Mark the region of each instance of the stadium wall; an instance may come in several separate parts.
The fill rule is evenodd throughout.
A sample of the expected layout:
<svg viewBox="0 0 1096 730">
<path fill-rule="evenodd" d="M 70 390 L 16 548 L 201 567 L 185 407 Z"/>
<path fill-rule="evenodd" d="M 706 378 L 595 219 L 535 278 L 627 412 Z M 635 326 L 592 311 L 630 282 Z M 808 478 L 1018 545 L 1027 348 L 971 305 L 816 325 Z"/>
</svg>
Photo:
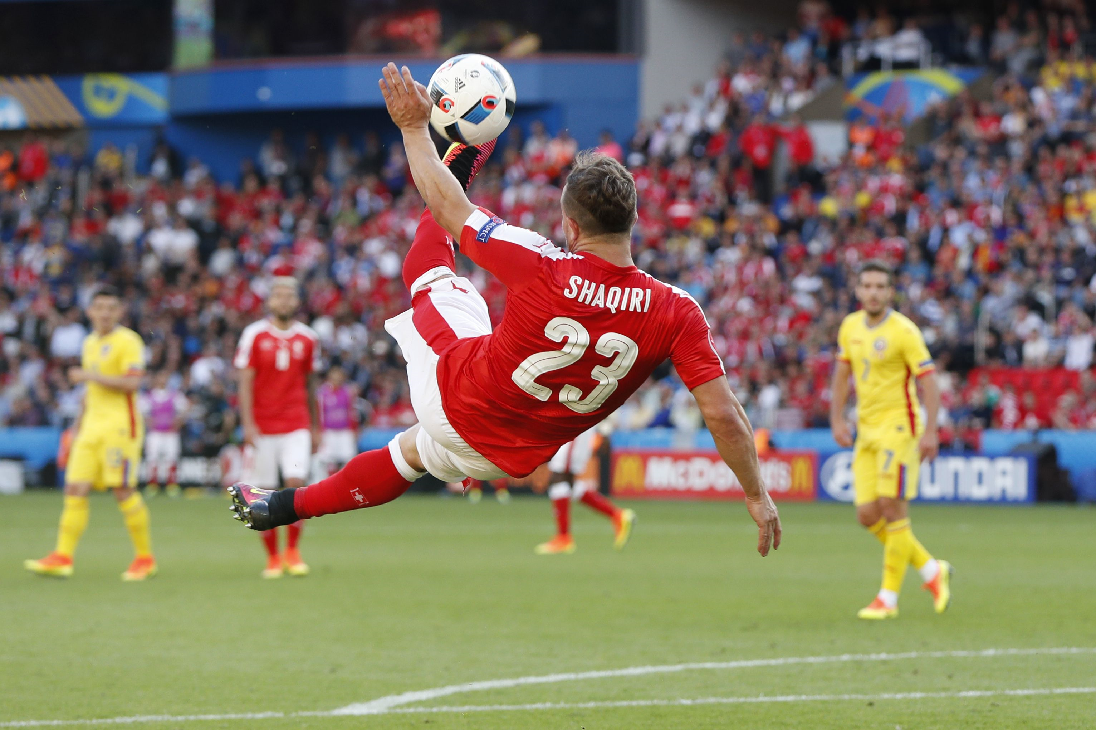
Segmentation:
<svg viewBox="0 0 1096 730">
<path fill-rule="evenodd" d="M 726 52 L 734 32 L 771 31 L 787 30 L 789 19 L 796 17 L 798 0 L 769 0 L 763 3 L 749 3 L 738 0 L 644 0 L 642 4 L 641 53 L 642 57 L 640 113 L 645 120 L 655 118 L 667 104 L 681 104 L 694 84 L 706 82 L 712 75 L 712 71 Z"/>
</svg>

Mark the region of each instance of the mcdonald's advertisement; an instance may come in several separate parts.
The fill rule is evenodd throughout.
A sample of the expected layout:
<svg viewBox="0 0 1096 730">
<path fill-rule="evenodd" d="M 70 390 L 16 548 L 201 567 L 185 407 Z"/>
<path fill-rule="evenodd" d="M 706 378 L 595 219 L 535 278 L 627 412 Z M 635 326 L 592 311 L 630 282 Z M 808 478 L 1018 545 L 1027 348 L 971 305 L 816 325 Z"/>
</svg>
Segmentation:
<svg viewBox="0 0 1096 730">
<path fill-rule="evenodd" d="M 611 491 L 613 496 L 624 498 L 703 500 L 741 500 L 745 495 L 738 480 L 716 451 L 695 451 L 620 449 L 614 451 L 612 462 Z M 761 476 L 775 501 L 814 501 L 817 493 L 817 454 L 813 451 L 781 451 L 771 453 L 760 460 Z"/>
</svg>

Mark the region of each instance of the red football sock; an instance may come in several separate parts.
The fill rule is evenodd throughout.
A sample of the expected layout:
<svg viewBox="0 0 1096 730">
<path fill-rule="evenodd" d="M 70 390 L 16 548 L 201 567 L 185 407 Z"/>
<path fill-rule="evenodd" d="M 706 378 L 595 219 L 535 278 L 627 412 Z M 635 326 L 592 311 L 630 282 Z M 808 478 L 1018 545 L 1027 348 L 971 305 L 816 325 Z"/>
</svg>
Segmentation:
<svg viewBox="0 0 1096 730">
<path fill-rule="evenodd" d="M 557 535 L 562 536 L 569 535 L 569 523 L 570 501 L 569 497 L 556 498 L 551 501 L 554 509 L 557 526 Z"/>
<path fill-rule="evenodd" d="M 297 549 L 303 526 L 303 521 L 298 521 L 287 525 L 287 550 L 293 550 Z"/>
<path fill-rule="evenodd" d="M 355 456 L 342 470 L 332 476 L 308 487 L 300 488 L 295 491 L 293 505 L 295 513 L 302 519 L 381 505 L 395 499 L 404 493 L 411 484 L 398 471 L 387 446 Z"/>
<path fill-rule="evenodd" d="M 611 518 L 616 515 L 617 509 L 608 498 L 594 490 L 589 490 L 584 492 L 581 498 L 582 502 L 591 508 L 602 513 Z"/>
<path fill-rule="evenodd" d="M 406 286 L 410 289 L 415 281 L 426 272 L 437 267 L 445 267 L 454 272 L 456 270 L 453 244 L 450 236 L 434 219 L 429 209 L 425 209 L 422 215 L 411 247 L 403 262 L 402 275 Z"/>
<path fill-rule="evenodd" d="M 261 532 L 261 537 L 269 557 L 273 558 L 278 556 L 278 543 L 277 528 Z"/>
</svg>

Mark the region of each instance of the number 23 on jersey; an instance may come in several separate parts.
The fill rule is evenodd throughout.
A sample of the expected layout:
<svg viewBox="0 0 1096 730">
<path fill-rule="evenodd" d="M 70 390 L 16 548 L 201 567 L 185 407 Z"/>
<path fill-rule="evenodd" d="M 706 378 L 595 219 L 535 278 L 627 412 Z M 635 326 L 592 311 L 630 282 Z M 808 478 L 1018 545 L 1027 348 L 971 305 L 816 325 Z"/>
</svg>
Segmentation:
<svg viewBox="0 0 1096 730">
<path fill-rule="evenodd" d="M 512 379 L 524 392 L 541 401 L 548 401 L 553 395 L 552 389 L 537 382 L 537 378 L 547 373 L 568 367 L 582 358 L 590 344 L 590 334 L 582 324 L 568 317 L 555 317 L 544 328 L 544 335 L 553 342 L 563 343 L 560 349 L 535 353 L 524 360 L 512 374 Z M 558 398 L 561 403 L 576 413 L 586 414 L 595 411 L 610 397 L 635 363 L 639 353 L 637 344 L 627 336 L 613 332 L 607 332 L 600 337 L 594 347 L 595 352 L 612 360 L 607 364 L 594 366 L 589 376 L 598 383 L 584 398 L 582 387 L 566 383 L 559 389 Z"/>
</svg>

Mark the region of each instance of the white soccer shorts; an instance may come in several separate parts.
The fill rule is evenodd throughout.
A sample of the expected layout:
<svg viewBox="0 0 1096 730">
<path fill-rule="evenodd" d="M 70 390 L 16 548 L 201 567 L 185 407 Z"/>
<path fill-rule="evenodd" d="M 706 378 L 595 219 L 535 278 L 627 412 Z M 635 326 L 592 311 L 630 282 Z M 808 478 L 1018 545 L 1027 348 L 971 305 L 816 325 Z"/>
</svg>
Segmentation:
<svg viewBox="0 0 1096 730">
<path fill-rule="evenodd" d="M 147 463 L 156 467 L 168 467 L 177 463 L 181 453 L 181 438 L 179 432 L 151 431 L 146 435 L 145 450 L 145 459 Z"/>
<path fill-rule="evenodd" d="M 248 450 L 249 454 L 245 456 L 245 469 L 250 484 L 263 489 L 274 489 L 278 487 L 279 470 L 283 480 L 298 479 L 307 482 L 309 475 L 312 445 L 310 430 L 300 429 L 284 434 L 261 435 L 257 437 L 255 447 Z"/>
<path fill-rule="evenodd" d="M 358 454 L 356 433 L 351 429 L 333 429 L 322 432 L 321 444 L 318 454 L 319 460 L 327 464 L 345 464 Z"/>
<path fill-rule="evenodd" d="M 580 477 L 586 469 L 593 454 L 593 449 L 597 434 L 597 427 L 595 426 L 582 433 L 572 441 L 565 444 L 560 448 L 548 463 L 549 471 L 557 473 L 571 473 L 574 478 Z"/>
<path fill-rule="evenodd" d="M 450 271 L 443 268 L 431 270 L 419 278 L 412 287 L 412 292 L 429 298 L 428 306 L 420 304 L 417 317 L 415 309 L 408 310 L 386 321 L 385 328 L 397 341 L 406 360 L 411 402 L 420 425 L 416 443 L 420 458 L 429 473 L 446 483 L 460 481 L 467 477 L 484 480 L 501 478 L 507 475 L 467 444 L 450 424 L 442 406 L 442 396 L 437 377 L 438 353 L 454 340 L 491 334 L 492 328 L 486 302 L 467 278 L 451 276 L 428 284 L 421 283 Z"/>
</svg>

